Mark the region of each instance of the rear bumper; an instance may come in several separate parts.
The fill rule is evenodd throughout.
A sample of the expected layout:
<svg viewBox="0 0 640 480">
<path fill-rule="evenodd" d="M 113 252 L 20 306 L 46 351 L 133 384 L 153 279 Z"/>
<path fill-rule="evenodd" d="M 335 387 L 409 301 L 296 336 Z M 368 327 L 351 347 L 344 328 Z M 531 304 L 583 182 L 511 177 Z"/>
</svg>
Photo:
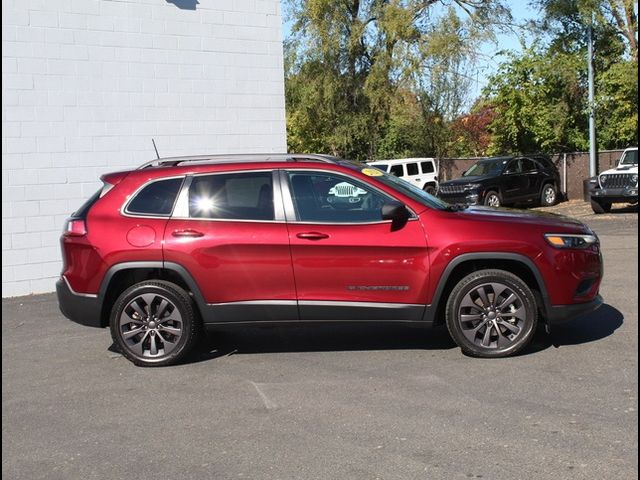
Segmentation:
<svg viewBox="0 0 640 480">
<path fill-rule="evenodd" d="M 97 327 L 104 327 L 101 318 L 102 300 L 96 296 L 90 296 L 78 294 L 72 291 L 63 278 L 60 278 L 56 284 L 56 289 L 59 307 L 63 315 L 69 319 L 77 323 L 88 326 Z"/>
<path fill-rule="evenodd" d="M 586 314 L 596 310 L 603 304 L 603 298 L 598 294 L 592 301 L 585 303 L 566 305 L 551 306 L 547 314 L 547 320 L 550 325 L 556 325 L 564 323 L 578 316 Z"/>
</svg>

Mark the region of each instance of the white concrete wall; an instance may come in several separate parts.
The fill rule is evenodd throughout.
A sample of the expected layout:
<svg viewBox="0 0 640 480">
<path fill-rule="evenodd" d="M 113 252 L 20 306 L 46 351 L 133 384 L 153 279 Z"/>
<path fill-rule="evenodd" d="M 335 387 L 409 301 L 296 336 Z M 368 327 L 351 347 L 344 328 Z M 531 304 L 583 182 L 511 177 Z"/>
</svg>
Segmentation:
<svg viewBox="0 0 640 480">
<path fill-rule="evenodd" d="M 59 237 L 65 218 L 97 189 L 101 173 L 132 167 L 156 157 L 150 138 L 155 138 L 161 155 L 286 151 L 281 18 L 279 0 L 2 0 L 2 297 L 52 291 L 61 269 Z"/>
</svg>

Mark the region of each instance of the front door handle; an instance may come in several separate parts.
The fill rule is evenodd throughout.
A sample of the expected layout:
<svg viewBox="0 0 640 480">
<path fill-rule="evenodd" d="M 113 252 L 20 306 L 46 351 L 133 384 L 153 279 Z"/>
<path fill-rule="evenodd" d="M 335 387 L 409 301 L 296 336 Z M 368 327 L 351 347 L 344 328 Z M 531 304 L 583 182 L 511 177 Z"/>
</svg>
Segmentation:
<svg viewBox="0 0 640 480">
<path fill-rule="evenodd" d="M 194 230 L 190 229 L 186 229 L 184 230 L 176 230 L 172 232 L 172 236 L 177 237 L 197 238 L 200 237 L 204 236 L 204 233 Z"/>
<path fill-rule="evenodd" d="M 318 232 L 305 232 L 303 233 L 298 233 L 296 236 L 301 239 L 310 240 L 319 240 L 329 238 L 329 235 L 327 234 L 322 233 Z"/>
</svg>

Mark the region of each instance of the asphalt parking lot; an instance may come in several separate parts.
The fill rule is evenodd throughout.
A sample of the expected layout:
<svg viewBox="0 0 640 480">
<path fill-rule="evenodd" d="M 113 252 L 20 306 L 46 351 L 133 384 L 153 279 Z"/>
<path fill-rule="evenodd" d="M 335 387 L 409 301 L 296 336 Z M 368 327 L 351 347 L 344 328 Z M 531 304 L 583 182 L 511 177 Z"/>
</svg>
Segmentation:
<svg viewBox="0 0 640 480">
<path fill-rule="evenodd" d="M 329 326 L 277 328 L 251 328 L 214 334 L 186 364 L 160 369 L 137 368 L 111 349 L 110 332 L 77 325 L 61 316 L 53 294 L 2 300 L 2 475 L 8 479 L 464 479 L 614 479 L 637 478 L 638 439 L 638 220 L 637 209 L 617 208 L 610 214 L 596 217 L 582 202 L 566 202 L 550 210 L 572 215 L 588 223 L 601 238 L 605 261 L 605 278 L 601 290 L 606 303 L 600 310 L 575 320 L 547 335 L 540 331 L 525 353 L 508 359 L 482 360 L 463 357 L 444 330 L 428 331 L 400 326 Z"/>
</svg>

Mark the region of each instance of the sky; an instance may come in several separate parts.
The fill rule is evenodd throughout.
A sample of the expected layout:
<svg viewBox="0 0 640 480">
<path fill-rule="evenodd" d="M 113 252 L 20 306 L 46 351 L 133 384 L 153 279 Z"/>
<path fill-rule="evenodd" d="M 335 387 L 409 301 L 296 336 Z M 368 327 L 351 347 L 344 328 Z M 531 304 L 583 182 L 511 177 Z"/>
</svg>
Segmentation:
<svg viewBox="0 0 640 480">
<path fill-rule="evenodd" d="M 482 89 L 487 83 L 489 78 L 496 70 L 501 61 L 505 60 L 505 56 L 496 54 L 502 50 L 512 50 L 518 52 L 522 52 L 522 46 L 518 38 L 517 33 L 524 33 L 516 31 L 510 34 L 505 33 L 497 35 L 497 44 L 485 44 L 481 50 L 482 54 L 478 63 L 476 75 L 476 81 L 473 86 L 471 97 L 476 98 L 480 95 Z M 515 1 L 506 2 L 510 8 L 515 23 L 523 23 L 528 20 L 535 19 L 539 14 L 536 10 L 529 7 L 527 1 Z"/>
</svg>

